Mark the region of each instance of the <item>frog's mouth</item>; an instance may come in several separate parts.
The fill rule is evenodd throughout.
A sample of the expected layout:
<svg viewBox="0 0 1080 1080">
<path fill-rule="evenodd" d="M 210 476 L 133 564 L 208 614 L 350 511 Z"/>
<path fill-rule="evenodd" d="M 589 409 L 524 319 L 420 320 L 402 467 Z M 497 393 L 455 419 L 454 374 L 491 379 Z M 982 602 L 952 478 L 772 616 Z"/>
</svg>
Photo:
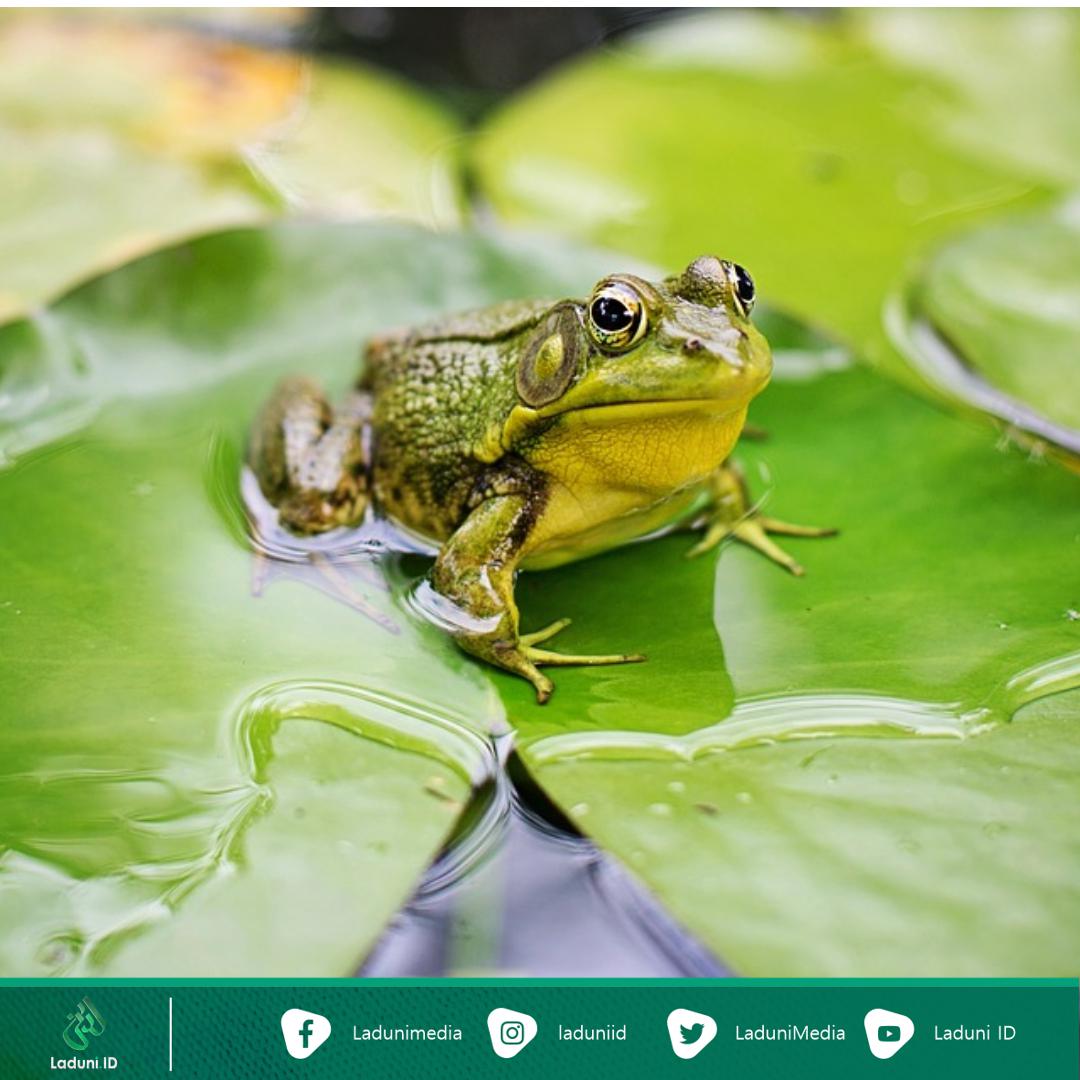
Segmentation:
<svg viewBox="0 0 1080 1080">
<path fill-rule="evenodd" d="M 560 402 L 534 411 L 538 421 L 560 417 L 569 422 L 615 422 L 644 420 L 688 412 L 705 414 L 717 418 L 729 416 L 745 410 L 747 402 L 720 399 L 715 397 L 684 397 L 678 398 L 620 402 L 614 401 L 585 402 L 567 405 Z"/>
<path fill-rule="evenodd" d="M 678 413 L 697 412 L 715 417 L 739 412 L 766 387 L 771 374 L 771 363 L 738 364 L 707 360 L 685 372 L 655 366 L 652 370 L 637 372 L 612 364 L 591 372 L 587 377 L 571 384 L 561 396 L 546 404 L 529 409 L 537 423 L 562 416 L 568 420 L 576 414 L 590 422 L 604 422 L 629 417 L 651 418 Z M 679 357 L 679 366 L 688 366 L 692 361 Z"/>
<path fill-rule="evenodd" d="M 720 422 L 741 424 L 747 405 L 745 401 L 726 400 L 715 397 L 685 397 L 639 401 L 600 401 L 571 404 L 561 401 L 538 409 L 519 405 L 513 409 L 501 432 L 501 447 L 503 451 L 516 445 L 520 439 L 553 421 L 558 421 L 561 428 L 584 426 L 592 427 L 645 426 L 667 419 L 700 417 L 702 421 L 712 424 Z"/>
</svg>

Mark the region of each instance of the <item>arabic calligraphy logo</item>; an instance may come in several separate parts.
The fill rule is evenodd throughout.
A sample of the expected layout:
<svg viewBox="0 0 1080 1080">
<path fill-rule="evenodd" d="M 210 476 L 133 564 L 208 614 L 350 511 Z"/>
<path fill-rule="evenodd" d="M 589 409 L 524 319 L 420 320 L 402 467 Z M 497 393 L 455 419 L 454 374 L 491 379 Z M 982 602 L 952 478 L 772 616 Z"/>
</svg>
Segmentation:
<svg viewBox="0 0 1080 1080">
<path fill-rule="evenodd" d="M 105 1031 L 105 1022 L 88 997 L 84 997 L 73 1012 L 68 1015 L 68 1022 L 63 1033 L 63 1040 L 70 1049 L 77 1051 L 85 1051 L 89 1044 L 89 1036 L 99 1036 Z"/>
</svg>

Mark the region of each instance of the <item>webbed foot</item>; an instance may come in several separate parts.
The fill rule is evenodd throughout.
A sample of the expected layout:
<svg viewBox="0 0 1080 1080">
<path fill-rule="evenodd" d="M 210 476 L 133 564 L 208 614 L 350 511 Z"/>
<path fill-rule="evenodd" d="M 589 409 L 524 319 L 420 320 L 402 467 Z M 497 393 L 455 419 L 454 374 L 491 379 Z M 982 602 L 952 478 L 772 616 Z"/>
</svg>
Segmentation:
<svg viewBox="0 0 1080 1080">
<path fill-rule="evenodd" d="M 502 640 L 491 643 L 491 660 L 498 665 L 527 679 L 536 689 L 538 703 L 543 704 L 549 699 L 554 689 L 552 681 L 538 669 L 542 666 L 596 666 L 643 662 L 647 658 L 641 654 L 565 654 L 536 647 L 538 643 L 549 640 L 570 624 L 570 619 L 563 618 L 533 633 L 520 635 L 516 641 Z"/>
<path fill-rule="evenodd" d="M 793 524 L 760 514 L 752 504 L 743 473 L 735 466 L 727 463 L 712 477 L 713 502 L 706 520 L 704 537 L 688 551 L 688 557 L 696 557 L 713 549 L 729 537 L 748 545 L 796 576 L 801 576 L 806 572 L 799 563 L 770 538 L 770 534 L 809 538 L 819 538 L 837 535 L 838 529 Z"/>
<path fill-rule="evenodd" d="M 579 655 L 559 653 L 539 646 L 549 641 L 569 625 L 570 619 L 560 619 L 531 633 L 520 633 L 518 612 L 513 593 L 522 526 L 533 512 L 527 492 L 492 496 L 476 507 L 443 547 L 431 571 L 430 582 L 435 592 L 446 599 L 460 612 L 460 625 L 451 630 L 458 645 L 470 654 L 527 680 L 534 688 L 540 705 L 549 699 L 555 686 L 539 668 L 546 666 L 589 666 L 640 662 L 646 658 L 638 654 Z"/>
</svg>

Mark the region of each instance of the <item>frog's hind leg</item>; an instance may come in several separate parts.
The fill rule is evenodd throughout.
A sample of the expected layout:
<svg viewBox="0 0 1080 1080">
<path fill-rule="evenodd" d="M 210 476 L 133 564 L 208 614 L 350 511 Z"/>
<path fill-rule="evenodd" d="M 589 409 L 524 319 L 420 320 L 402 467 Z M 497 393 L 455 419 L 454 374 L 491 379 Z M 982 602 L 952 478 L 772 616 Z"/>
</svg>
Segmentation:
<svg viewBox="0 0 1080 1080">
<path fill-rule="evenodd" d="M 265 405 L 254 426 L 248 452 L 248 461 L 266 498 L 278 509 L 280 523 L 296 533 L 310 535 L 359 522 L 368 501 L 367 455 L 365 448 L 366 429 L 371 413 L 371 395 L 363 390 L 353 391 L 337 408 L 330 406 L 317 382 L 300 376 L 282 379 Z"/>
<path fill-rule="evenodd" d="M 710 478 L 708 484 L 712 500 L 706 517 L 704 537 L 687 553 L 692 558 L 718 546 L 724 539 L 731 537 L 755 549 L 796 576 L 802 576 L 805 571 L 795 559 L 771 539 L 771 535 L 811 538 L 831 537 L 837 534 L 838 529 L 797 525 L 762 515 L 754 507 L 742 472 L 734 463 L 726 462 Z"/>
</svg>

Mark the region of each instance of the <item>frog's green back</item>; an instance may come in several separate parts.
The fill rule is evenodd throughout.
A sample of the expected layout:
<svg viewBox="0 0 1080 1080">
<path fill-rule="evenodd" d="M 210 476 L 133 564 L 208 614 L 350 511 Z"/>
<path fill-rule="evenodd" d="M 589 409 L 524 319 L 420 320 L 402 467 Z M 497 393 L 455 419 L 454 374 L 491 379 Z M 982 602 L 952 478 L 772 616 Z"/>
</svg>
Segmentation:
<svg viewBox="0 0 1080 1080">
<path fill-rule="evenodd" d="M 418 344 L 452 341 L 475 342 L 493 342 L 505 341 L 530 329 L 538 323 L 543 315 L 554 306 L 555 301 L 513 300 L 495 304 L 484 308 L 451 314 L 424 325 L 408 334 L 408 341 Z"/>
<path fill-rule="evenodd" d="M 494 426 L 500 426 L 516 402 L 515 369 L 525 339 L 552 304 L 540 301 L 507 302 L 483 310 L 454 315 L 406 333 L 375 340 L 369 345 L 364 381 L 374 392 L 373 439 L 374 481 L 377 503 L 389 514 L 411 528 L 436 539 L 445 539 L 462 520 L 467 500 L 483 464 L 473 454 Z"/>
</svg>

